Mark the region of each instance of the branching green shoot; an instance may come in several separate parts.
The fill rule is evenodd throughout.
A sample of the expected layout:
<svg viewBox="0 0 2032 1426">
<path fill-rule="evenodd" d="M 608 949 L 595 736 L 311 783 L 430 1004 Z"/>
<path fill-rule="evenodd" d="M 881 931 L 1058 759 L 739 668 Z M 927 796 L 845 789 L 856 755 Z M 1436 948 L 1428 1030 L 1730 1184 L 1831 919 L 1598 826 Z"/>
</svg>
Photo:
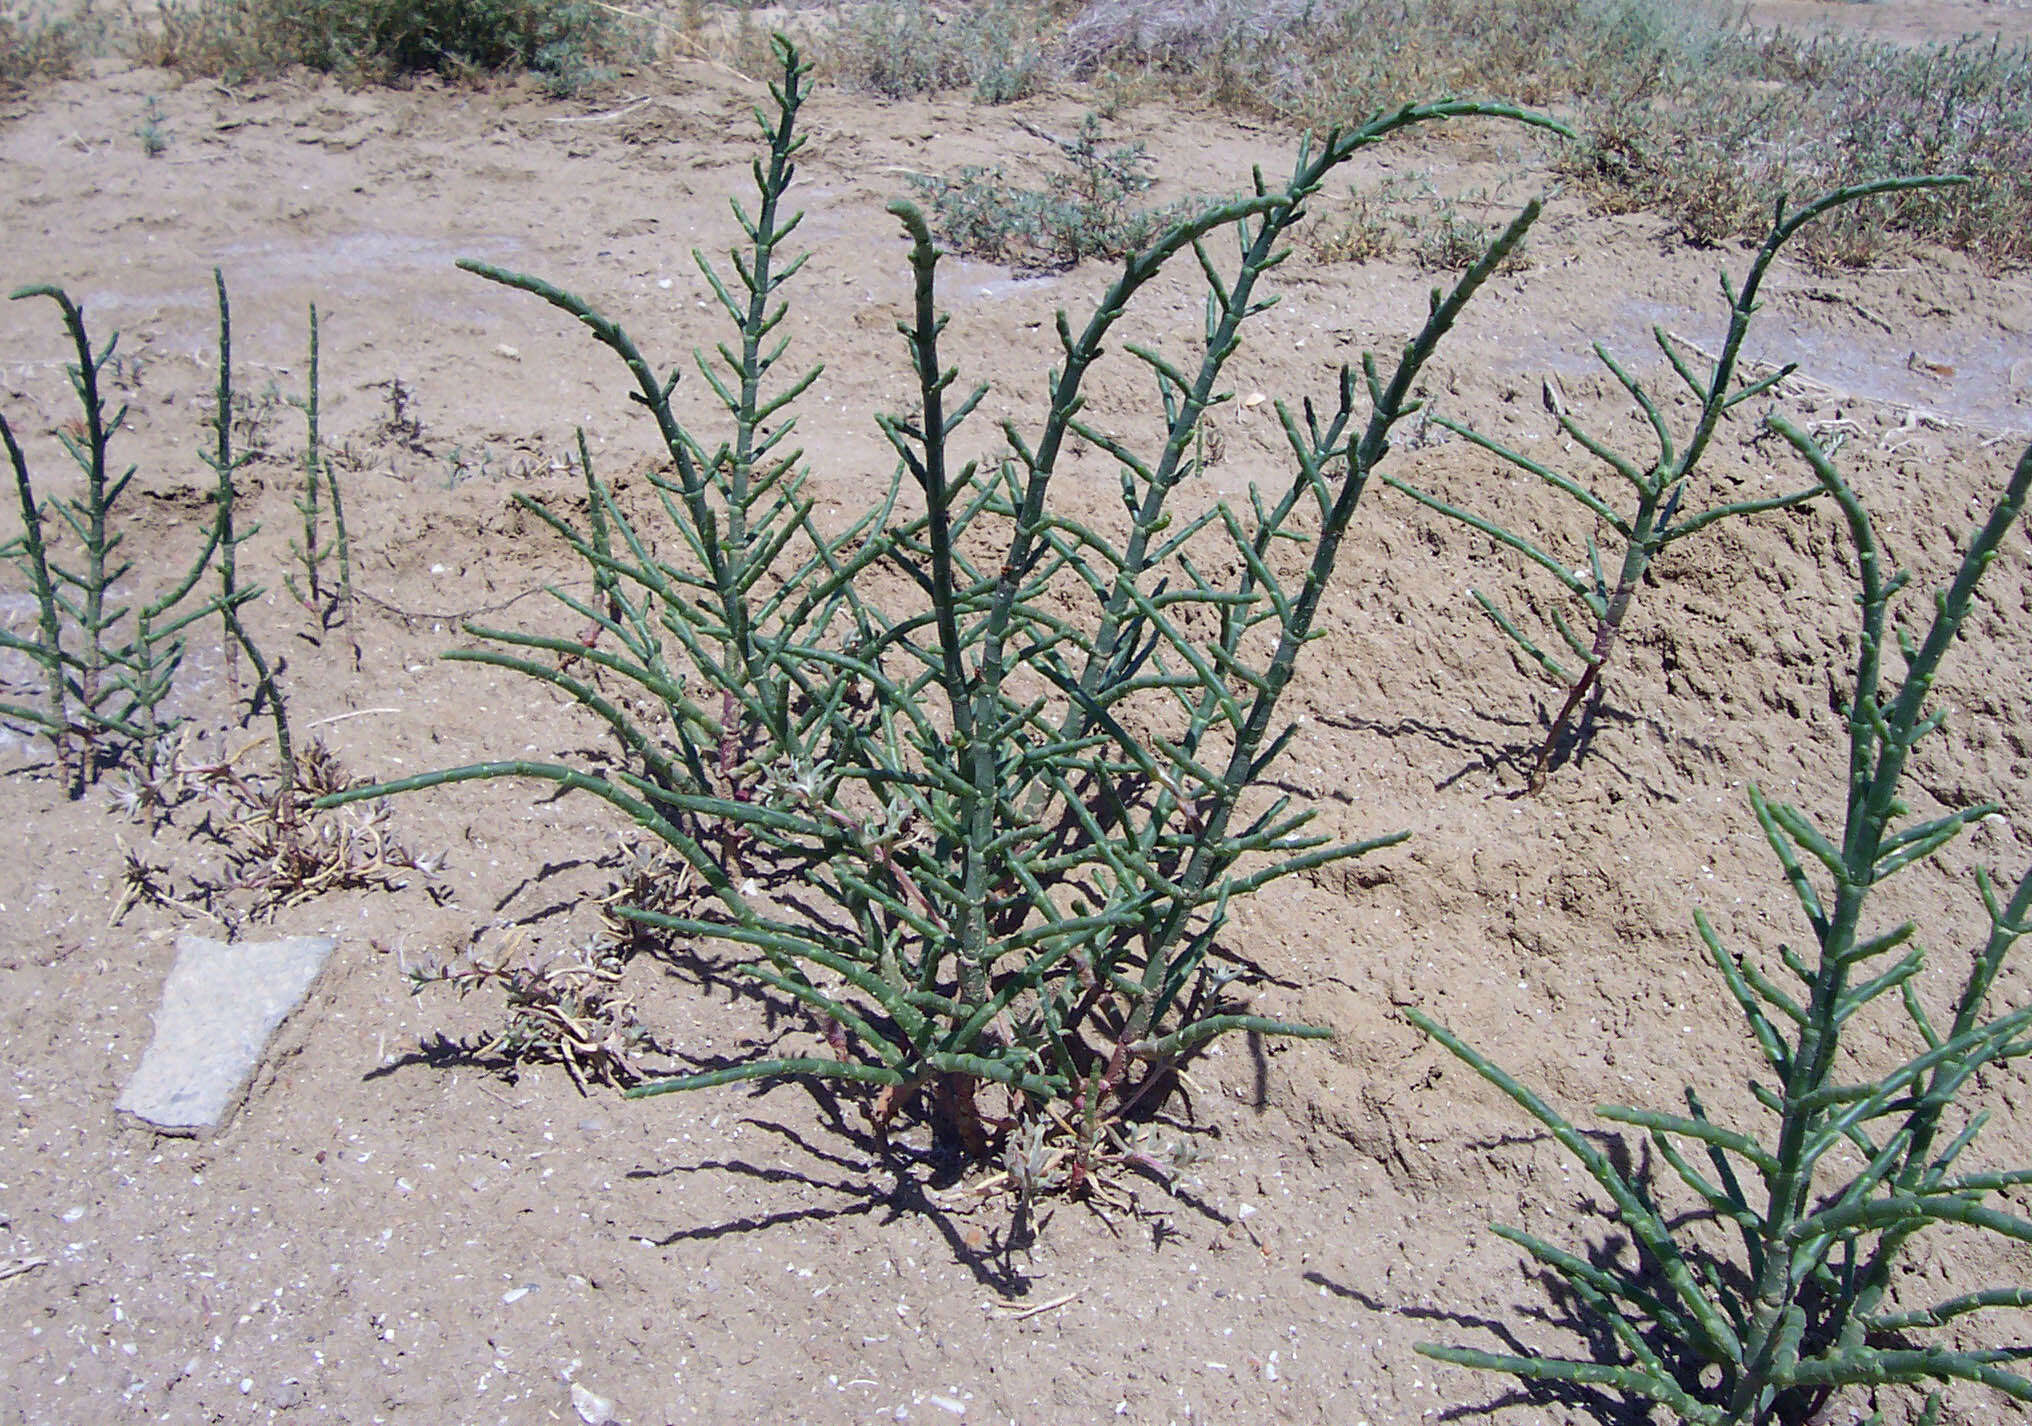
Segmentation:
<svg viewBox="0 0 2032 1426">
<path fill-rule="evenodd" d="M 1913 922 L 1886 927 L 1868 913 L 1875 889 L 1999 808 L 1988 802 L 1916 821 L 1901 796 L 1912 750 L 1943 722 L 1927 701 L 1942 660 L 1968 621 L 1977 585 L 2032 493 L 2032 448 L 2028 450 L 1917 634 L 1892 620 L 1892 601 L 1907 579 L 1889 567 L 1868 514 L 1824 447 L 1778 414 L 1769 425 L 1801 454 L 1844 519 L 1858 559 L 1862 627 L 1846 711 L 1849 748 L 1846 809 L 1841 828 L 1823 828 L 1800 809 L 1751 790 L 1750 803 L 1797 903 L 1813 951 L 1776 947 L 1781 969 L 1726 944 L 1704 915 L 1695 919 L 1710 959 L 1770 1071 L 1752 1090 L 1769 1117 L 1756 1126 L 1717 1123 L 1688 1086 L 1685 1113 L 1607 1106 L 1602 1117 L 1642 1131 L 1699 1210 L 1692 1220 L 1676 1216 L 1560 1113 L 1432 1019 L 1414 1009 L 1409 1018 L 1530 1113 L 1588 1171 L 1635 1242 L 1634 1260 L 1584 1256 L 1515 1229 L 1497 1229 L 1561 1279 L 1603 1331 L 1603 1351 L 1591 1360 L 1421 1346 L 1428 1356 L 1536 1380 L 1604 1389 L 1708 1426 L 1816 1420 L 1831 1394 L 1844 1388 L 1971 1381 L 2032 1402 L 2032 1381 L 2016 1367 L 2032 1348 L 1966 1344 L 1994 1309 L 2032 1307 L 2032 1290 L 2006 1284 L 1916 1303 L 1898 1269 L 1920 1231 L 1949 1223 L 2015 1242 L 2032 1241 L 2032 1222 L 2000 1199 L 2032 1179 L 2032 1169 L 1972 1170 L 1962 1163 L 1988 1117 L 1966 1102 L 1980 1072 L 2032 1053 L 2032 1006 L 1993 1007 L 1992 993 L 2010 947 L 2032 927 L 2032 867 L 2002 889 L 1983 871 L 1974 879 L 1991 930 L 1970 953 L 1951 1007 L 1928 1007 L 1919 986 L 1930 952 Z M 1875 1078 L 1858 1078 L 1845 1044 L 1857 1015 L 1870 1007 L 1903 1012 L 1907 1057 Z M 1735 1250 L 1716 1254 L 1702 1217 L 1728 1231 Z M 1926 1336 L 1951 1326 L 1958 1334 L 1938 1344 Z M 1902 679 L 1885 667 L 1888 655 L 1903 660 Z"/>
<path fill-rule="evenodd" d="M 301 540 L 291 542 L 291 553 L 303 576 L 300 583 L 294 570 L 284 573 L 284 585 L 292 596 L 318 621 L 322 631 L 349 617 L 352 597 L 350 548 L 342 498 L 335 468 L 323 449 L 320 430 L 320 367 L 318 310 L 314 302 L 309 309 L 309 347 L 306 395 L 293 401 L 305 413 L 306 425 L 302 491 L 294 505 L 303 520 Z M 336 583 L 326 584 L 327 566 L 336 563 Z M 329 502 L 330 535 L 327 539 L 324 505 Z"/>
<path fill-rule="evenodd" d="M 1640 409 L 1655 438 L 1656 452 L 1649 459 L 1619 451 L 1581 426 L 1548 387 L 1547 401 L 1562 431 L 1628 488 L 1629 503 L 1602 496 L 1588 479 L 1553 468 L 1451 419 L 1436 415 L 1432 420 L 1552 487 L 1581 507 L 1598 532 L 1587 541 L 1585 564 L 1578 564 L 1494 519 L 1450 503 L 1387 473 L 1384 481 L 1437 512 L 1485 534 L 1550 574 L 1560 591 L 1535 611 L 1565 648 L 1548 651 L 1545 634 L 1535 636 L 1479 589 L 1469 592 L 1483 612 L 1566 695 L 1527 774 L 1527 788 L 1537 792 L 1609 659 L 1652 561 L 1670 545 L 1727 519 L 1798 506 L 1822 493 L 1817 485 L 1772 497 L 1691 507 L 1703 497 L 1696 476 L 1721 421 L 1731 410 L 1771 390 L 1796 369 L 1791 364 L 1738 388 L 1735 374 L 1766 271 L 1787 241 L 1822 214 L 1866 198 L 1967 183 L 1963 177 L 1892 178 L 1839 189 L 1790 214 L 1781 199 L 1771 229 L 1738 290 L 1723 274 L 1722 291 L 1729 304 L 1729 327 L 1720 352 L 1704 370 L 1659 326 L 1653 336 L 1674 372 L 1698 402 L 1691 430 L 1683 442 L 1676 441 L 1661 403 L 1598 342 L 1595 354 Z"/>
<path fill-rule="evenodd" d="M 184 631 L 193 623 L 229 607 L 227 593 L 184 607 L 224 542 L 218 515 L 207 528 L 204 544 L 181 577 L 137 608 L 121 600 L 133 564 L 119 553 L 125 536 L 116 528 L 115 509 L 136 472 L 132 467 L 115 475 L 110 447 L 125 418 L 126 408 L 109 409 L 101 380 L 117 350 L 117 335 L 95 352 L 80 308 L 59 287 L 33 286 L 14 291 L 13 300 L 46 297 L 58 306 L 77 358 L 67 369 L 81 412 L 56 433 L 85 479 L 82 496 L 38 502 L 24 452 L 3 417 L 0 424 L 22 511 L 23 533 L 3 550 L 26 577 L 39 609 L 33 638 L 0 630 L 0 647 L 28 654 L 41 669 L 44 686 L 39 703 L 10 701 L 0 705 L 0 714 L 51 738 L 61 775 L 75 797 L 122 749 L 132 749 L 144 769 L 153 765 L 161 742 L 175 724 L 163 709 L 185 652 Z M 61 528 L 51 540 L 50 512 Z"/>
</svg>

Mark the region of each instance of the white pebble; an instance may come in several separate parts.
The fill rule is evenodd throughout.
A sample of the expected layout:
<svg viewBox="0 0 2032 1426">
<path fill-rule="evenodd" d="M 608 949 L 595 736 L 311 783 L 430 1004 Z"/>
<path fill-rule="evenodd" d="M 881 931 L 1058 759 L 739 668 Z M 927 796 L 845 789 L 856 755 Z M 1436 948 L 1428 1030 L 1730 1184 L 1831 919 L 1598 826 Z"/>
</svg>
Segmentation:
<svg viewBox="0 0 2032 1426">
<path fill-rule="evenodd" d="M 615 1426 L 614 1403 L 610 1400 L 599 1396 L 575 1382 L 571 1386 L 571 1398 L 574 1408 L 581 1420 L 589 1426 Z"/>
</svg>

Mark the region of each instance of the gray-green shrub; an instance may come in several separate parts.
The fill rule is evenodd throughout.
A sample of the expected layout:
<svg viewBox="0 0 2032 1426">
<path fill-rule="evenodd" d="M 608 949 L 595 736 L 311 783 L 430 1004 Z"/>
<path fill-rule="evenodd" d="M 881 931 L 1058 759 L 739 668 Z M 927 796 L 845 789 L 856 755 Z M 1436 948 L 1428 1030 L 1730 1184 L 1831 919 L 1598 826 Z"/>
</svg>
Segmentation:
<svg viewBox="0 0 2032 1426">
<path fill-rule="evenodd" d="M 822 35 L 821 62 L 828 75 L 844 86 L 888 98 L 906 98 L 968 88 L 983 104 L 1009 103 L 1040 92 L 1056 72 L 1047 37 L 1055 27 L 1048 9 L 1014 0 L 989 0 L 945 16 L 920 0 L 872 0 L 849 13 Z"/>
<path fill-rule="evenodd" d="M 888 98 L 903 98 L 961 88 L 970 80 L 967 57 L 947 24 L 923 0 L 877 0 L 856 10 L 827 35 L 823 51 L 828 72 L 842 85 Z"/>
<path fill-rule="evenodd" d="M 1976 182 L 1892 209 L 1848 209 L 1804 239 L 1817 260 L 1855 264 L 1875 261 L 1913 239 L 1965 248 L 2002 267 L 2032 259 L 2032 46 L 1992 39 L 1903 47 L 1861 36 L 1756 30 L 1726 10 L 1650 0 L 1335 0 L 1328 4 L 1093 0 L 1069 22 L 1057 54 L 1070 74 L 1145 72 L 1167 77 L 1191 95 L 1320 127 L 1357 119 L 1419 94 L 1500 94 L 1532 104 L 1567 106 L 1583 141 L 1552 156 L 1607 207 L 1664 209 L 1697 242 L 1760 238 L 1775 198 L 1915 173 L 1959 171 Z"/>
<path fill-rule="evenodd" d="M 379 79 L 410 73 L 433 72 L 452 77 L 503 70 L 524 70 L 542 74 L 554 89 L 572 90 L 603 76 L 605 63 L 628 54 L 635 42 L 611 8 L 586 0 L 230 0 L 165 0 L 160 13 L 159 62 L 207 74 L 267 75 L 294 65 Z"/>
<path fill-rule="evenodd" d="M 0 93 L 35 81 L 69 76 L 78 59 L 97 35 L 87 6 L 77 10 L 60 9 L 54 0 L 0 0 Z"/>
<path fill-rule="evenodd" d="M 917 177 L 912 180 L 931 205 L 934 230 L 956 252 L 1024 268 L 1069 266 L 1090 258 L 1119 258 L 1139 250 L 1198 206 L 1189 200 L 1158 207 L 1140 207 L 1136 200 L 1154 185 L 1149 156 L 1141 143 L 1107 144 L 1097 115 L 1087 114 L 1074 138 L 1054 141 L 1070 168 L 1049 173 L 1043 188 L 1023 187 L 999 167 L 965 166 L 952 176 Z"/>
</svg>

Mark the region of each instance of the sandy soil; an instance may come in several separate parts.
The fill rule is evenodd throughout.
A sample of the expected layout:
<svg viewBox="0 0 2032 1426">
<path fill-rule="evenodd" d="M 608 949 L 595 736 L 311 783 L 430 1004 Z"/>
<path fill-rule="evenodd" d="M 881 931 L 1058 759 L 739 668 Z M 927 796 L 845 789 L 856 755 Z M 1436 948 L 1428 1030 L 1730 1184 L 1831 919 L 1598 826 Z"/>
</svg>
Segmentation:
<svg viewBox="0 0 2032 1426">
<path fill-rule="evenodd" d="M 1701 964 L 1693 908 L 1746 945 L 1799 934 L 1743 796 L 1749 780 L 1826 814 L 1840 791 L 1830 665 L 1853 642 L 1840 542 L 1823 510 L 1737 523 L 1670 556 L 1645 594 L 1586 752 L 1537 799 L 1512 799 L 1549 699 L 1465 599 L 1470 584 L 1514 598 L 1530 581 L 1488 543 L 1381 489 L 1358 518 L 1329 623 L 1295 695 L 1309 723 L 1283 774 L 1347 838 L 1409 828 L 1410 843 L 1242 910 L 1228 940 L 1260 969 L 1256 1004 L 1332 1026 L 1331 1045 L 1233 1044 L 1200 1062 L 1189 1117 L 1209 1154 L 1175 1195 L 1135 1180 L 1133 1213 L 1062 1203 L 1015 1243 L 1006 1201 L 971 1209 L 910 1146 L 883 1157 L 853 1114 L 791 1085 L 629 1103 L 547 1066 L 508 1080 L 455 1048 L 502 1023 L 496 996 L 411 995 L 405 970 L 472 945 L 550 955 L 584 939 L 620 866 L 621 828 L 598 807 L 496 782 L 399 801 L 388 827 L 410 849 L 449 857 L 437 887 L 340 892 L 246 923 L 243 935 L 330 931 L 342 945 L 236 1120 L 208 1140 L 159 1139 L 114 1117 L 179 930 L 214 927 L 168 905 L 115 909 L 125 840 L 184 898 L 224 869 L 197 802 L 155 832 L 120 815 L 107 785 L 66 803 L 40 744 L 0 742 L 0 819 L 26 832 L 0 864 L 0 1039 L 14 1084 L 0 1147 L 0 1261 L 35 1264 L 0 1281 L 0 1420 L 521 1423 L 584 1419 L 573 1386 L 610 1401 L 617 1421 L 1407 1422 L 1482 1415 L 1506 1385 L 1414 1357 L 1417 1341 L 1571 1343 L 1565 1311 L 1482 1224 L 1492 1217 L 1582 1245 L 1614 1239 L 1568 1165 L 1521 1114 L 1413 1031 L 1398 1008 L 1425 1006 L 1570 1110 L 1613 1099 L 1670 1107 L 1690 1076 L 1719 1113 L 1742 1112 L 1750 1048 Z M 509 495 L 571 496 L 561 459 L 582 424 L 606 473 L 640 471 L 650 437 L 608 356 L 544 307 L 453 270 L 468 254 L 565 281 L 626 321 L 661 363 L 718 334 L 687 250 L 732 239 L 724 198 L 747 183 L 749 83 L 702 64 L 630 76 L 628 91 L 569 106 L 516 90 L 360 92 L 303 79 L 233 91 L 115 65 L 0 109 L 0 280 L 64 282 L 123 350 L 133 547 L 152 572 L 188 551 L 208 475 L 195 459 L 212 346 L 211 267 L 228 274 L 242 390 L 300 390 L 305 304 L 323 310 L 327 437 L 341 449 L 362 602 L 350 627 L 322 637 L 280 593 L 299 423 L 286 404 L 253 412 L 269 454 L 244 473 L 263 527 L 241 562 L 273 589 L 252 619 L 284 670 L 295 722 L 362 776 L 597 746 L 598 729 L 501 675 L 439 659 L 466 613 L 567 627 L 532 589 L 576 573 Z M 1931 580 L 2032 432 L 2032 284 L 1945 256 L 1855 275 L 1777 268 L 1756 354 L 1804 363 L 1785 409 L 1852 434 L 1844 456 L 1900 558 Z M 794 336 L 828 368 L 800 418 L 825 509 L 856 509 L 887 469 L 872 415 L 908 397 L 893 323 L 907 300 L 901 242 L 881 207 L 916 171 L 1050 154 L 1017 120 L 1061 133 L 1078 122 L 1077 94 L 1006 110 L 869 102 L 827 90 L 812 103 Z M 1603 218 L 1555 195 L 1528 259 L 1469 314 L 1428 383 L 1441 409 L 1550 458 L 1563 454 L 1538 394 L 1551 373 L 1576 408 L 1628 429 L 1587 348 L 1594 338 L 1651 371 L 1650 323 L 1710 344 L 1721 324 L 1714 275 L 1744 253 L 1688 250 L 1654 217 Z M 1939 691 L 1955 718 L 1916 778 L 1923 805 L 2001 797 L 2012 810 L 1885 897 L 1936 939 L 1943 987 L 1980 916 L 1964 872 L 1978 858 L 2015 873 L 2032 851 L 2032 576 L 2022 532 L 1994 571 L 1970 645 Z M 1235 370 L 1239 391 L 1326 393 L 1337 363 L 1402 340 L 1430 280 L 1401 261 L 1325 266 L 1301 251 Z M 1057 306 L 1080 310 L 1107 278 L 1098 268 L 1032 278 L 960 263 L 948 279 L 949 353 L 1014 412 L 1036 409 Z M 754 1051 L 785 1032 L 781 1007 L 638 956 L 627 985 L 670 1062 Z M 0 401 L 53 489 L 68 398 L 53 307 L 0 305 Z M 1288 156 L 1279 135 L 1148 105 L 1118 121 L 1158 156 L 1165 198 Z M 1497 129 L 1399 143 L 1363 166 L 1523 196 L 1547 181 L 1534 144 Z M 1460 441 L 1409 441 L 1398 470 L 1582 548 L 1568 515 Z M 1269 405 L 1222 412 L 1218 493 L 1278 474 Z M 216 646 L 198 649 L 179 695 L 211 750 L 246 747 Z M 1745 421 L 1727 432 L 1713 470 L 1722 490 L 1776 489 L 1796 476 Z M 1940 1239 L 1916 1269 L 1945 1283 L 2023 1279 L 2032 1258 Z M 1995 1075 L 1987 1163 L 2027 1162 L 2024 1077 Z M 1162 342 L 1190 331 L 1198 302 L 1182 279 L 1146 294 L 1137 329 Z M 1115 364 L 1094 389 L 1099 419 L 1132 424 L 1146 399 L 1134 364 Z M 1115 476 L 1092 452 L 1063 481 L 1072 509 L 1106 510 Z M 1514 1400 L 1505 1421 L 1588 1421 L 1572 1406 Z M 157 94 L 167 151 L 148 159 L 134 132 Z M 1995 1399 L 1955 1394 L 1951 1420 L 2003 1420 Z M 1835 7 L 1869 19 L 1923 6 Z M 15 583 L 0 614 L 30 617 Z"/>
<path fill-rule="evenodd" d="M 1750 0 L 1742 9 L 1748 20 L 1762 27 L 1780 26 L 1799 31 L 1862 32 L 1894 43 L 1907 44 L 1958 40 L 1966 36 L 2016 38 L 2024 34 L 2032 7 L 2026 0 Z"/>
</svg>

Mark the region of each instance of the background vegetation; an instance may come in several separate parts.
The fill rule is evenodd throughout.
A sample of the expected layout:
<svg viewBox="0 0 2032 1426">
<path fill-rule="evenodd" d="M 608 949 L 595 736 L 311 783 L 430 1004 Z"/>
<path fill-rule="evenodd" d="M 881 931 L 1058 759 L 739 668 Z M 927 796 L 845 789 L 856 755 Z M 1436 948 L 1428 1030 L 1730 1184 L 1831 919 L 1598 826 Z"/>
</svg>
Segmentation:
<svg viewBox="0 0 2032 1426">
<path fill-rule="evenodd" d="M 1761 238 L 1773 199 L 1921 171 L 1968 173 L 1974 183 L 1890 210 L 1852 208 L 1806 237 L 1803 251 L 1825 264 L 1878 263 L 1914 240 L 1947 245 L 2002 267 L 2032 260 L 2032 54 L 2025 45 L 1970 40 L 1919 47 L 1755 28 L 1723 6 L 1635 0 L 1329 0 L 1325 3 L 1149 0 L 999 0 L 979 5 L 874 0 L 801 11 L 794 18 L 828 80 L 883 97 L 965 91 L 984 104 L 1020 101 L 1061 82 L 1092 83 L 1113 108 L 1168 93 L 1320 133 L 1417 99 L 1446 95 L 1526 103 L 1552 111 L 1582 135 L 1553 160 L 1609 211 L 1658 208 L 1696 243 Z M 191 74 L 245 78 L 301 65 L 363 81 L 530 71 L 558 93 L 576 93 L 661 50 L 715 58 L 763 77 L 770 61 L 752 6 L 697 0 L 638 7 L 583 0 L 167 0 L 154 16 L 108 24 L 89 4 L 15 0 L 0 6 L 0 87 L 68 72 L 79 56 L 118 47 Z"/>
<path fill-rule="evenodd" d="M 8 0 L 0 5 L 0 93 L 32 81 L 67 75 L 98 30 L 89 5 L 75 10 L 62 9 L 48 0 Z"/>
<path fill-rule="evenodd" d="M 1123 97 L 1171 93 L 1317 130 L 1435 94 L 1507 99 L 1548 108 L 1580 130 L 1582 143 L 1559 151 L 1558 163 L 1611 211 L 1659 207 L 1695 242 L 1762 238 L 1774 197 L 1919 172 L 1966 172 L 1977 182 L 1889 212 L 1853 209 L 1806 237 L 1804 249 L 1824 262 L 1865 264 L 1914 237 L 1970 251 L 1997 265 L 2032 259 L 2032 61 L 2024 46 L 1970 41 L 1925 47 L 1754 29 L 1717 7 L 1633 0 L 1338 0 L 1325 6 L 1216 0 L 1190 7 L 1162 0 L 1098 0 L 1077 9 L 956 11 L 950 20 L 916 0 L 877 0 L 838 24 L 824 53 L 838 82 L 890 96 L 971 87 L 984 96 L 1016 97 L 1048 75 L 1095 82 Z M 981 45 L 972 38 L 991 12 L 1004 33 L 1031 36 L 1026 49 Z M 1025 81 L 1014 87 L 1006 73 L 1020 52 Z"/>
<path fill-rule="evenodd" d="M 554 91 L 566 94 L 613 76 L 612 64 L 632 52 L 636 41 L 612 8 L 587 0 L 260 0 L 166 0 L 158 27 L 144 42 L 144 53 L 156 62 L 193 73 L 239 77 L 269 75 L 296 65 L 364 80 L 386 80 L 423 71 L 458 77 L 507 70 L 529 71 L 544 77 Z"/>
</svg>

